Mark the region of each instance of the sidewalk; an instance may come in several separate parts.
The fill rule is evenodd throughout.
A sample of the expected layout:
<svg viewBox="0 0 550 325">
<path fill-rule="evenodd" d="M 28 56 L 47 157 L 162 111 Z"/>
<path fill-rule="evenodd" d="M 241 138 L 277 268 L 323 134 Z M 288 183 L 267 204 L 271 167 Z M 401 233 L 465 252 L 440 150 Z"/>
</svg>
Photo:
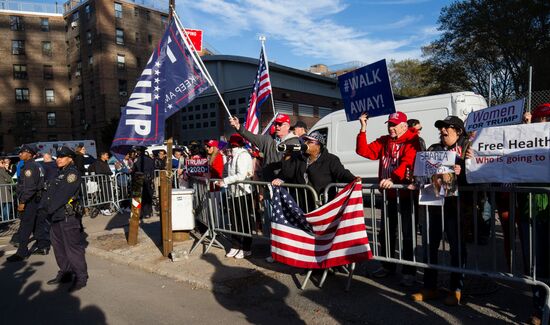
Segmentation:
<svg viewBox="0 0 550 325">
<path fill-rule="evenodd" d="M 204 248 L 201 244 L 191 255 L 187 254 L 196 240 L 192 235 L 190 240 L 182 242 L 174 242 L 174 252 L 180 257 L 175 261 L 162 256 L 160 219 L 156 216 L 141 222 L 138 237 L 138 245 L 130 246 L 126 242 L 129 214 L 120 214 L 107 217 L 100 214 L 94 219 L 84 218 L 83 223 L 87 237 L 87 254 L 92 254 L 112 261 L 116 263 L 129 265 L 134 268 L 164 276 L 193 285 L 194 287 L 219 292 L 229 292 L 244 280 L 256 276 L 266 275 L 272 278 L 278 278 L 295 271 L 295 269 L 278 263 L 267 263 L 265 259 L 269 254 L 269 242 L 264 239 L 256 240 L 253 249 L 253 256 L 246 259 L 239 260 L 225 257 L 225 251 L 219 248 L 213 247 L 209 250 L 209 254 L 214 255 L 227 271 L 221 274 L 215 271 L 219 267 L 211 262 L 211 258 L 205 259 L 202 254 Z M 215 279 L 211 276 L 216 273 Z"/>
</svg>

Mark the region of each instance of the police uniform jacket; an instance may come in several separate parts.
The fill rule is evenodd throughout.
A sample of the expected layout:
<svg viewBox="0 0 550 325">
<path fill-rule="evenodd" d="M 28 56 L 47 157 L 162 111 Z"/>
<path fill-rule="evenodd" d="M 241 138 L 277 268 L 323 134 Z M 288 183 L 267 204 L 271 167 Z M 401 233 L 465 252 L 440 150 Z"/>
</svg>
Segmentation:
<svg viewBox="0 0 550 325">
<path fill-rule="evenodd" d="M 16 192 L 19 203 L 27 203 L 33 199 L 39 199 L 41 193 L 44 188 L 44 173 L 42 167 L 37 163 L 33 160 L 25 161 L 21 168 L 21 172 L 17 180 Z"/>
<path fill-rule="evenodd" d="M 72 198 L 75 202 L 79 192 L 82 180 L 81 175 L 77 168 L 74 164 L 72 164 L 60 170 L 58 175 L 50 184 L 45 194 L 46 198 L 43 206 L 53 222 L 63 220 L 67 217 L 66 210 L 66 206 Z"/>
</svg>

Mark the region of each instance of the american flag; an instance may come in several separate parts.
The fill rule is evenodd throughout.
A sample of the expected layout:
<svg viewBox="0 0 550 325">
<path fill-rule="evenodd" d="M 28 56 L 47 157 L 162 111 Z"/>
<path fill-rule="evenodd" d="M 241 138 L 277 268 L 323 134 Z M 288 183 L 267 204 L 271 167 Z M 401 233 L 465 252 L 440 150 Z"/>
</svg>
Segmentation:
<svg viewBox="0 0 550 325">
<path fill-rule="evenodd" d="M 274 187 L 273 192 L 272 209 L 273 213 L 271 241 L 272 256 L 276 261 L 300 268 L 320 269 L 344 265 L 372 258 L 372 254 L 367 235 L 364 221 L 362 191 L 361 183 L 354 181 L 341 190 L 332 201 L 309 213 L 304 214 L 284 188 Z"/>
<path fill-rule="evenodd" d="M 254 134 L 259 134 L 259 108 L 268 99 L 272 91 L 271 87 L 270 80 L 263 47 L 262 47 L 259 60 L 259 66 L 254 85 L 253 91 L 250 97 L 249 105 L 247 113 L 245 126 L 247 130 Z"/>
</svg>

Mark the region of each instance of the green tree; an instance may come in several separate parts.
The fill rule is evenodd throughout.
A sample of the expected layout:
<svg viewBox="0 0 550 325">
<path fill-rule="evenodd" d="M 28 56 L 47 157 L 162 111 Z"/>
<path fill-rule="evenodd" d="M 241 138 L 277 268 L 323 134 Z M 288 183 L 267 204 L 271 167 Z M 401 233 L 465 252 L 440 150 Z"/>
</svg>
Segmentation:
<svg viewBox="0 0 550 325">
<path fill-rule="evenodd" d="M 546 0 L 471 0 L 469 1 L 457 1 L 442 9 L 439 20 L 439 30 L 443 32 L 439 38 L 423 49 L 427 64 L 431 65 L 433 73 L 442 89 L 462 90 L 469 89 L 488 97 L 488 88 L 489 74 L 493 75 L 493 97 L 503 101 L 527 91 L 529 65 L 534 67 L 533 90 L 550 89 L 550 62 L 547 58 L 550 50 L 550 2 Z"/>
<path fill-rule="evenodd" d="M 434 93 L 437 87 L 433 79 L 430 75 L 431 70 L 429 65 L 423 63 L 419 60 L 415 59 L 408 59 L 400 61 L 391 60 L 388 67 L 393 90 L 395 94 L 397 94 L 408 97 L 416 97 L 429 95 Z"/>
</svg>

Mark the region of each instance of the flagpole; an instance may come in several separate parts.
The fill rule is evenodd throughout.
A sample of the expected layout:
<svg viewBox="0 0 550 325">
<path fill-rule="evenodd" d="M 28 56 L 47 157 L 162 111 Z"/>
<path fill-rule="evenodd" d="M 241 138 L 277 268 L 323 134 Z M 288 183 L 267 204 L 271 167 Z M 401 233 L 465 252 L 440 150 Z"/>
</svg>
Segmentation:
<svg viewBox="0 0 550 325">
<path fill-rule="evenodd" d="M 202 71 L 207 77 L 207 79 L 210 84 L 215 90 L 221 101 L 221 102 L 229 117 L 232 117 L 231 113 L 226 105 L 222 96 L 212 78 L 195 48 L 191 41 L 189 45 L 187 41 L 190 39 L 178 16 L 176 12 L 172 8 L 173 12 L 173 16 L 178 27 L 178 31 L 182 34 L 185 44 L 191 51 L 194 62 L 200 67 Z"/>
<path fill-rule="evenodd" d="M 262 52 L 264 56 L 264 60 L 266 65 L 266 69 L 269 76 L 269 66 L 265 48 L 265 45 L 266 37 L 262 35 L 262 36 L 259 37 L 260 42 L 261 40 Z M 274 118 L 276 115 L 275 111 L 274 98 L 274 94 L 271 83 L 270 82 L 271 94 L 271 98 L 273 114 Z"/>
</svg>

